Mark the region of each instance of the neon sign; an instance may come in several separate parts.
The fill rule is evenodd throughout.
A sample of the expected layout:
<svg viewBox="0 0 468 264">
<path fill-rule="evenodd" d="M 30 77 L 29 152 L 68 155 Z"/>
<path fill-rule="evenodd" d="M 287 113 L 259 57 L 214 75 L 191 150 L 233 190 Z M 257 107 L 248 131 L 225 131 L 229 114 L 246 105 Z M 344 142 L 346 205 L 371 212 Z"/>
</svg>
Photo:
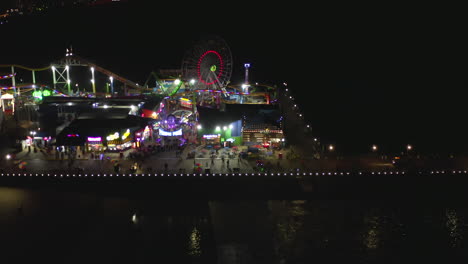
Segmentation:
<svg viewBox="0 0 468 264">
<path fill-rule="evenodd" d="M 115 140 L 119 138 L 119 134 L 120 133 L 116 132 L 115 133 L 108 136 L 106 138 L 108 141 Z"/>
<path fill-rule="evenodd" d="M 124 140 L 130 135 L 130 131 L 128 128 L 127 131 L 122 135 L 121 139 Z"/>
<path fill-rule="evenodd" d="M 174 131 L 170 132 L 172 131 L 166 131 L 162 129 L 159 129 L 159 135 L 162 136 L 181 136 L 182 134 L 182 129 L 181 129 Z"/>
<path fill-rule="evenodd" d="M 97 142 L 102 141 L 102 138 L 100 137 L 89 137 L 88 136 L 87 141 L 92 142 Z"/>
<path fill-rule="evenodd" d="M 203 138 L 208 139 L 218 138 L 220 135 L 213 134 L 215 135 L 203 135 Z"/>
</svg>

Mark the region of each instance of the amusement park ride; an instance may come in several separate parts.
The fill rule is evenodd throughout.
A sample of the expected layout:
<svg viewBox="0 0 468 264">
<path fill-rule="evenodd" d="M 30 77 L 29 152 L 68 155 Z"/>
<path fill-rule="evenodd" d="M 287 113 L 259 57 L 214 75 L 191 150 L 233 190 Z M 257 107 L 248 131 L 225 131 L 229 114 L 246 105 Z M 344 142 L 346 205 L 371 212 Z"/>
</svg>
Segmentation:
<svg viewBox="0 0 468 264">
<path fill-rule="evenodd" d="M 74 54 L 71 48 L 66 51 L 65 57 L 49 66 L 41 68 L 31 68 L 19 65 L 0 65 L 0 70 L 7 67 L 11 72 L 0 77 L 0 84 L 5 80 L 11 80 L 11 86 L 0 86 L 2 101 L 1 105 L 3 110 L 8 113 L 13 113 L 15 100 L 20 101 L 29 96 L 38 98 L 43 95 L 76 96 L 73 92 L 70 77 L 71 67 L 90 67 L 92 91 L 88 96 L 98 97 L 102 94 L 107 97 L 115 97 L 118 93 L 114 89 L 114 81 L 119 81 L 123 88 L 119 94 L 130 95 L 128 87 L 132 89 L 132 94 L 150 94 L 163 96 L 169 101 L 180 102 L 182 108 L 192 106 L 219 108 L 224 104 L 270 104 L 275 96 L 276 88 L 266 85 L 250 85 L 247 79 L 249 64 L 244 65 L 246 69 L 246 79 L 244 85 L 231 85 L 230 81 L 233 66 L 232 57 L 230 49 L 224 40 L 216 36 L 199 40 L 191 49 L 187 50 L 183 59 L 181 69 L 172 71 L 172 75 L 162 71 L 158 73 L 152 72 L 143 86 L 124 78 L 85 59 Z M 107 93 L 98 93 L 96 89 L 95 72 L 103 74 L 108 77 L 111 91 Z M 36 72 L 52 70 L 52 87 L 36 83 Z M 32 83 L 16 84 L 17 69 L 29 71 L 32 75 Z M 155 87 L 149 87 L 149 82 L 152 77 L 155 81 Z"/>
</svg>

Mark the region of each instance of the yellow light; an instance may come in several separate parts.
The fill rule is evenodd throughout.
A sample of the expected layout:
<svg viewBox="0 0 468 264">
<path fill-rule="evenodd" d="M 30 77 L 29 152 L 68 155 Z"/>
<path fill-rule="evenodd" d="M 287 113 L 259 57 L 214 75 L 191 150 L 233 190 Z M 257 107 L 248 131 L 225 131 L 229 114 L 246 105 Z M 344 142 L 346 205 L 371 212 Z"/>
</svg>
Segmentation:
<svg viewBox="0 0 468 264">
<path fill-rule="evenodd" d="M 121 139 L 124 140 L 130 135 L 130 131 L 128 128 L 127 131 L 122 135 Z"/>
<path fill-rule="evenodd" d="M 120 133 L 116 132 L 115 133 L 108 136 L 106 138 L 108 141 L 115 140 L 119 138 L 119 134 Z"/>
</svg>

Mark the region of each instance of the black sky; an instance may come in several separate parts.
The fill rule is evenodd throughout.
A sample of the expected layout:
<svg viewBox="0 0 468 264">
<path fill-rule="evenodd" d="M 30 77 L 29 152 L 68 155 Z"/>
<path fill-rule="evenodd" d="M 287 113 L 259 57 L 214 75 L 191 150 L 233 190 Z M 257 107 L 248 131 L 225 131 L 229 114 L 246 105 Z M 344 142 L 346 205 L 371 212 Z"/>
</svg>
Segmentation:
<svg viewBox="0 0 468 264">
<path fill-rule="evenodd" d="M 242 81 L 243 62 L 251 62 L 250 80 L 262 83 L 278 83 L 287 82 L 307 118 L 320 136 L 347 148 L 362 147 L 372 143 L 393 146 L 411 143 L 418 146 L 461 149 L 468 146 L 465 118 L 467 110 L 465 92 L 467 88 L 466 43 L 460 23 L 455 17 L 412 11 L 394 12 L 378 10 L 371 13 L 367 11 L 306 9 L 290 6 L 270 6 L 270 10 L 260 7 L 237 6 L 229 9 L 218 6 L 206 6 L 198 5 L 178 7 L 167 4 L 151 7 L 134 4 L 88 9 L 61 10 L 47 15 L 26 17 L 2 27 L 2 35 L 0 64 L 16 63 L 34 66 L 46 65 L 63 55 L 67 45 L 72 43 L 76 53 L 137 82 L 143 83 L 151 70 L 162 68 L 179 68 L 185 51 L 204 34 L 215 34 L 225 39 L 231 49 L 234 63 L 233 83 Z"/>
</svg>

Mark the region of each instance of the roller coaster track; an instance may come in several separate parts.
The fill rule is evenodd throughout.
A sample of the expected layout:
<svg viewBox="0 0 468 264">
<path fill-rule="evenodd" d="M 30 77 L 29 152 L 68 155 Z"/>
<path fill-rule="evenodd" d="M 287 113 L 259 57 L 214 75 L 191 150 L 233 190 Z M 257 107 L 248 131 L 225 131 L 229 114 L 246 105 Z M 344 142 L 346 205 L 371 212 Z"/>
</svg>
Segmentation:
<svg viewBox="0 0 468 264">
<path fill-rule="evenodd" d="M 88 60 L 78 56 L 74 55 L 72 56 L 68 56 L 64 58 L 55 64 L 61 65 L 78 66 L 87 66 L 92 67 L 97 71 L 109 76 L 112 76 L 113 79 L 117 80 L 130 87 L 135 89 L 142 90 L 146 89 L 142 86 L 140 86 L 133 82 L 123 77 L 99 66 L 94 63 L 93 63 Z"/>
<path fill-rule="evenodd" d="M 31 71 L 40 71 L 47 70 L 51 68 L 51 66 L 49 66 L 41 68 L 32 68 L 20 65 L 15 64 L 7 65 L 0 64 L 0 68 L 11 67 L 19 68 Z"/>
<path fill-rule="evenodd" d="M 68 56 L 64 58 L 57 62 L 53 63 L 49 66 L 40 68 L 34 68 L 23 66 L 24 65 L 12 64 L 8 65 L 0 64 L 0 68 L 13 67 L 22 69 L 30 71 L 41 71 L 48 70 L 52 68 L 52 66 L 58 66 L 56 65 L 65 66 L 65 65 L 72 66 L 87 66 L 92 67 L 96 70 L 106 75 L 111 76 L 116 80 L 119 81 L 128 86 L 135 89 L 142 90 L 145 88 L 140 86 L 133 82 L 121 76 L 99 66 L 91 62 L 86 59 L 74 55 L 72 56 Z"/>
</svg>

